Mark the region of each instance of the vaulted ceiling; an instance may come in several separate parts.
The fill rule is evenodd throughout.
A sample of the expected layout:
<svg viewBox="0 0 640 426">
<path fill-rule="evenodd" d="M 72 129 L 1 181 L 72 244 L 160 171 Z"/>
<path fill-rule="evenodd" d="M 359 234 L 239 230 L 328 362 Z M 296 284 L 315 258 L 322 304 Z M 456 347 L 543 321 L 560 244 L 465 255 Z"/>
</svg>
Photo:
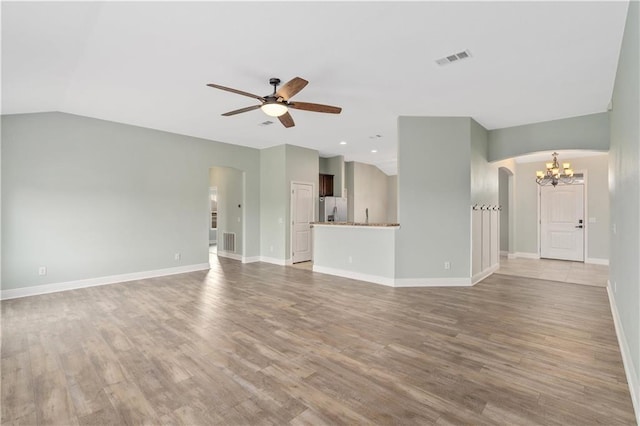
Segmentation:
<svg viewBox="0 0 640 426">
<path fill-rule="evenodd" d="M 2 2 L 2 114 L 60 111 L 258 148 L 287 143 L 317 149 L 323 156 L 344 155 L 345 159 L 375 164 L 390 175 L 396 172 L 397 116 L 472 116 L 488 130 L 605 111 L 611 98 L 628 2 L 355 2 Z M 206 83 L 215 83 L 262 95 L 271 91 L 268 81 L 271 76 L 286 81 L 298 75 L 311 83 L 293 99 L 342 106 L 342 115 L 291 111 L 297 126 L 287 129 L 257 110 L 227 118 L 219 114 L 258 102 L 250 98 L 209 88 Z M 441 66 L 435 60 L 468 49 L 472 58 Z"/>
</svg>

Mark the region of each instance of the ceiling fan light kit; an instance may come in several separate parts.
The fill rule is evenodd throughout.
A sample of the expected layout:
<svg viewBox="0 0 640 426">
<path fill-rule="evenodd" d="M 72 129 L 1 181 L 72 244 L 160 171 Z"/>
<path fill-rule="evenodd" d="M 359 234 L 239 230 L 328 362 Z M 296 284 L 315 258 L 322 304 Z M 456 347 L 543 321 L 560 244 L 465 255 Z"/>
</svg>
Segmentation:
<svg viewBox="0 0 640 426">
<path fill-rule="evenodd" d="M 280 84 L 281 80 L 277 78 L 271 78 L 268 83 L 273 86 L 273 93 L 265 96 L 261 96 L 231 88 L 211 83 L 207 86 L 253 98 L 259 100 L 261 104 L 230 111 L 221 115 L 226 116 L 230 116 L 258 109 L 260 109 L 266 114 L 272 117 L 277 117 L 283 125 L 287 128 L 295 126 L 293 119 L 289 113 L 289 108 L 308 111 L 339 114 L 342 108 L 333 106 L 312 103 L 300 102 L 289 102 L 289 99 L 303 89 L 309 82 L 299 77 L 296 77 L 286 83 L 278 90 L 277 87 Z"/>
<path fill-rule="evenodd" d="M 272 117 L 278 117 L 288 112 L 288 108 L 285 104 L 276 102 L 270 102 L 268 101 L 260 107 L 263 112 L 268 115 Z"/>
</svg>

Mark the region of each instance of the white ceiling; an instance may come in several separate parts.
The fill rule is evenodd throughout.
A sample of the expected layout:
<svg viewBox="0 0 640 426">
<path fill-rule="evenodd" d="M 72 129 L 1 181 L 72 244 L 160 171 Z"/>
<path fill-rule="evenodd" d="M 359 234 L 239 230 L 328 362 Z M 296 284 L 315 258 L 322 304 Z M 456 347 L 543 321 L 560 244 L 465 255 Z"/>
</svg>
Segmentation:
<svg viewBox="0 0 640 426">
<path fill-rule="evenodd" d="M 471 116 L 488 129 L 499 128 L 605 111 L 612 92 L 628 2 L 351 2 L 130 2 L 11 3 L 2 1 L 2 114 L 56 110 L 258 148 L 287 143 L 317 149 L 324 156 L 343 154 L 345 159 L 375 164 L 390 175 L 396 172 L 397 116 Z M 219 114 L 255 103 L 253 99 L 206 87 L 211 82 L 262 95 L 270 94 L 269 77 L 278 77 L 286 82 L 297 75 L 311 82 L 294 100 L 342 106 L 342 115 L 292 111 L 296 126 L 287 130 L 276 120 L 271 126 L 260 126 L 268 117 L 258 110 L 227 118 Z M 469 48 L 473 58 L 441 67 L 434 60 Z"/>
</svg>

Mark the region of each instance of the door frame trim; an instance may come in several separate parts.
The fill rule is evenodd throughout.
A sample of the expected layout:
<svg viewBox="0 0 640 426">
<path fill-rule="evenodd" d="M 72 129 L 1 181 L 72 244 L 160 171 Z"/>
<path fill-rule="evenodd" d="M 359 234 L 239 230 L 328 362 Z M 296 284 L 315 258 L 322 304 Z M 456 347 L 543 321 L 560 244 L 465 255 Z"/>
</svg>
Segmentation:
<svg viewBox="0 0 640 426">
<path fill-rule="evenodd" d="M 308 185 L 312 186 L 312 222 L 316 222 L 317 204 L 316 206 L 317 194 L 317 190 L 316 185 L 312 182 L 291 180 L 290 183 L 290 190 L 288 195 L 290 207 L 289 216 L 289 222 L 288 226 L 289 232 L 289 251 L 287 260 L 292 264 L 293 262 L 293 238 L 294 234 L 293 229 L 293 225 L 294 209 L 292 193 L 295 184 Z M 310 231 L 311 239 L 311 261 L 313 261 L 313 233 Z"/>
<path fill-rule="evenodd" d="M 588 175 L 587 170 L 575 170 L 574 173 L 583 175 L 585 181 L 581 184 L 583 187 L 583 202 L 584 222 L 583 255 L 583 263 L 587 263 L 588 255 L 588 241 L 589 243 L 588 234 Z M 537 249 L 538 259 L 541 255 L 541 186 L 537 184 Z"/>
</svg>

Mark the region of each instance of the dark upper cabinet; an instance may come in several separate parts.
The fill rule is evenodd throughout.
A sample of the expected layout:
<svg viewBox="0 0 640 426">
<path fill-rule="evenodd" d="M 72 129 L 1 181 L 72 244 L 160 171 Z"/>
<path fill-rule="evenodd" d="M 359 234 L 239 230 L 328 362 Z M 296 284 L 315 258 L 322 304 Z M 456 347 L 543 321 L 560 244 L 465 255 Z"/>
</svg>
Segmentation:
<svg viewBox="0 0 640 426">
<path fill-rule="evenodd" d="M 319 197 L 329 196 L 333 196 L 333 181 L 334 175 L 324 174 L 319 174 Z"/>
</svg>

